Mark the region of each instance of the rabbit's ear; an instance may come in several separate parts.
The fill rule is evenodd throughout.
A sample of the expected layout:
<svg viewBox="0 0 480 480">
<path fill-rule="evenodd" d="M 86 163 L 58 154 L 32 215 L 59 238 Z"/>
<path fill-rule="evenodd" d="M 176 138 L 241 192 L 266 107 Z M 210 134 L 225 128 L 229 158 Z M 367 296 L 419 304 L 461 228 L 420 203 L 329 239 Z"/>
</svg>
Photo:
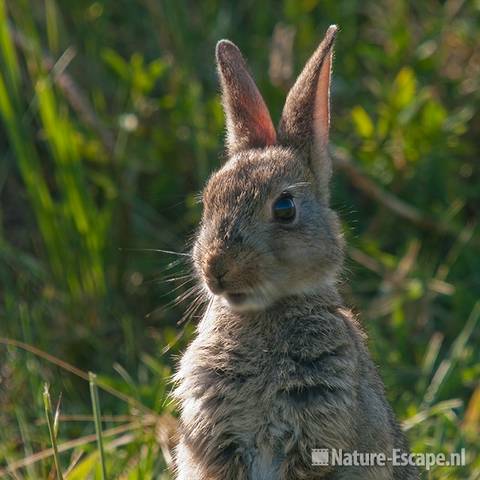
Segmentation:
<svg viewBox="0 0 480 480">
<path fill-rule="evenodd" d="M 321 188 L 328 199 L 328 184 L 331 174 L 331 162 L 328 156 L 327 147 L 328 143 L 330 107 L 329 103 L 331 70 L 333 46 L 337 30 L 337 26 L 333 25 L 328 28 L 325 37 L 304 68 L 288 95 L 282 114 L 279 127 L 279 143 L 301 149 L 309 160 L 312 169 L 318 179 Z"/>
<path fill-rule="evenodd" d="M 276 133 L 269 112 L 261 95 L 253 79 L 249 73 L 245 62 L 238 47 L 228 40 L 220 40 L 216 48 L 216 56 L 222 91 L 222 97 L 227 127 L 227 147 L 230 154 L 249 148 L 263 147 L 275 144 L 276 140 Z"/>
</svg>

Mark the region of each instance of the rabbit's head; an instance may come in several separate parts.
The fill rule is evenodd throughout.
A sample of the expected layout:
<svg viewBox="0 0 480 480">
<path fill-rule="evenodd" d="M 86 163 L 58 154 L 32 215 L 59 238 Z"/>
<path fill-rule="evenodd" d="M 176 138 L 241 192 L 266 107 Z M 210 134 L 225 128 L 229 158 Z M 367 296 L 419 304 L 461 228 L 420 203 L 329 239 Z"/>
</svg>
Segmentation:
<svg viewBox="0 0 480 480">
<path fill-rule="evenodd" d="M 235 310 L 256 310 L 265 308 L 286 296 L 315 294 L 333 288 L 343 260 L 343 242 L 336 214 L 329 207 L 329 182 L 331 174 L 331 162 L 327 150 L 329 127 L 329 92 L 333 44 L 337 28 L 331 25 L 325 37 L 288 94 L 277 132 L 274 127 L 268 110 L 248 70 L 239 49 L 231 42 L 223 40 L 217 44 L 216 54 L 227 126 L 227 144 L 228 162 L 211 177 L 203 193 L 204 211 L 198 238 L 193 249 L 194 268 L 211 294 L 221 297 Z"/>
</svg>

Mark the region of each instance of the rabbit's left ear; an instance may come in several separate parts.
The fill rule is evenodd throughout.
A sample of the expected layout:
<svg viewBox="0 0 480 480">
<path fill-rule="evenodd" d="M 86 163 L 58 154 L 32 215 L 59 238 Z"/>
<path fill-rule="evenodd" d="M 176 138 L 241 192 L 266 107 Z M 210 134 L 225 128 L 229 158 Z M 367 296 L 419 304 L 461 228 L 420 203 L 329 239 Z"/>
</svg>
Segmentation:
<svg viewBox="0 0 480 480">
<path fill-rule="evenodd" d="M 220 40 L 216 48 L 216 56 L 218 69 L 222 90 L 222 100 L 226 118 L 227 130 L 227 147 L 230 154 L 250 148 L 260 148 L 275 144 L 276 140 L 276 133 L 267 107 L 250 73 L 238 47 L 228 40 Z"/>
<path fill-rule="evenodd" d="M 337 26 L 333 25 L 328 28 L 325 37 L 304 68 L 288 95 L 282 114 L 279 127 L 279 143 L 300 149 L 308 160 L 313 172 L 316 176 L 320 187 L 328 200 L 328 184 L 331 174 L 331 164 L 327 150 L 329 134 L 330 112 L 330 83 L 333 46 L 337 30 Z"/>
</svg>

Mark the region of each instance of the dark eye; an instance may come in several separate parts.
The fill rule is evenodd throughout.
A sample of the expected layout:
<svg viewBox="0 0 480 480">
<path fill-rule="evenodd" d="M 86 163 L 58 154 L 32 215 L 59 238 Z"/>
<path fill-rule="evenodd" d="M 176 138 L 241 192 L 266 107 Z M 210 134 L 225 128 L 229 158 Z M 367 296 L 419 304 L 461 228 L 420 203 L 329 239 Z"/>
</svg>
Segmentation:
<svg viewBox="0 0 480 480">
<path fill-rule="evenodd" d="M 274 202 L 272 210 L 274 219 L 278 221 L 285 222 L 290 222 L 294 220 L 296 213 L 296 209 L 294 201 L 291 195 L 287 194 L 284 194 Z"/>
</svg>

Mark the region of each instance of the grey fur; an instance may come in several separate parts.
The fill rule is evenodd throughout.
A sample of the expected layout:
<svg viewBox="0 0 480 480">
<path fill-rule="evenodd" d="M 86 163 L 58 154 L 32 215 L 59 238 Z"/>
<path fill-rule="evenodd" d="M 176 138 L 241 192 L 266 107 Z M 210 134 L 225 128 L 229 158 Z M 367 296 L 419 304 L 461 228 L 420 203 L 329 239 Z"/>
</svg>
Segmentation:
<svg viewBox="0 0 480 480">
<path fill-rule="evenodd" d="M 328 99 L 331 55 L 336 28 L 332 26 L 290 93 L 283 113 L 276 145 L 271 145 L 272 137 L 258 92 L 236 47 L 224 41 L 216 48 L 227 120 L 230 159 L 209 181 L 203 195 L 204 215 L 193 253 L 195 269 L 212 301 L 197 328 L 197 335 L 183 356 L 177 374 L 174 395 L 181 408 L 180 441 L 176 451 L 176 473 L 179 480 L 416 479 L 419 475 L 414 467 L 315 467 L 311 465 L 311 449 L 332 448 L 391 454 L 394 447 L 406 452 L 408 447 L 385 397 L 383 385 L 367 350 L 365 336 L 355 318 L 342 304 L 336 285 L 343 258 L 343 240 L 336 215 L 328 206 L 329 161 L 326 145 L 328 137 Z M 280 224 L 272 220 L 272 204 L 283 192 L 289 192 L 295 200 L 298 215 L 292 224 Z M 246 92 L 255 99 L 256 109 L 248 110 Z"/>
</svg>

